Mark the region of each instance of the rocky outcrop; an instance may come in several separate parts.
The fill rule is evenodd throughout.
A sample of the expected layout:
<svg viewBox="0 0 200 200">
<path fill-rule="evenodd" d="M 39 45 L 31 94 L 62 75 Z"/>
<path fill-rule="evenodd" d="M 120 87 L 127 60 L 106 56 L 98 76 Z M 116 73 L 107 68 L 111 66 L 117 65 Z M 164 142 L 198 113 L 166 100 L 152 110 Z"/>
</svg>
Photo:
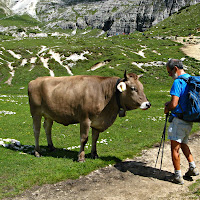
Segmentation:
<svg viewBox="0 0 200 200">
<path fill-rule="evenodd" d="M 4 0 L 0 0 L 0 2 L 8 2 L 8 7 L 10 4 L 10 8 L 14 13 L 18 12 L 22 14 L 22 10 L 23 11 L 32 15 L 42 21 L 46 22 L 46 26 L 52 28 L 73 29 L 80 28 L 78 29 L 83 29 L 89 26 L 93 28 L 103 29 L 101 30 L 107 31 L 108 35 L 124 34 L 128 34 L 135 31 L 143 31 L 168 17 L 174 13 L 185 7 L 195 4 L 200 3 L 200 0 L 56 0 L 52 1 L 46 0 L 10 0 L 6 1 Z M 20 10 L 20 5 L 24 7 Z M 26 9 L 24 6 L 26 4 Z"/>
</svg>

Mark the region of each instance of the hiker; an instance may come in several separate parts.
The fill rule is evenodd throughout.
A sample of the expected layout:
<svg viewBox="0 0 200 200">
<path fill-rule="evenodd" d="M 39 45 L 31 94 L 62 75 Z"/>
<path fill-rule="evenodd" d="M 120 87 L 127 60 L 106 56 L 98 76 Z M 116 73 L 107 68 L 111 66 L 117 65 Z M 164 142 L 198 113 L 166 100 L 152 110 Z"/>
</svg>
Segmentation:
<svg viewBox="0 0 200 200">
<path fill-rule="evenodd" d="M 186 109 L 188 98 L 187 99 L 188 88 L 187 83 L 182 79 L 180 79 L 181 76 L 190 77 L 190 75 L 185 72 L 183 68 L 183 65 L 181 61 L 177 59 L 170 59 L 166 65 L 169 76 L 171 76 L 174 81 L 170 91 L 171 101 L 165 103 L 165 107 L 164 112 L 166 115 L 171 110 L 170 123 L 168 130 L 168 137 L 171 141 L 171 150 L 172 160 L 175 172 L 172 176 L 166 177 L 166 180 L 179 184 L 184 184 L 183 176 L 182 176 L 180 164 L 180 155 L 179 153 L 180 147 L 189 163 L 189 170 L 185 173 L 185 177 L 197 176 L 199 173 L 197 169 L 192 155 L 189 146 L 187 145 L 188 141 L 189 134 L 192 128 L 193 122 L 188 122 L 181 119 L 177 113 L 183 113 Z"/>
</svg>

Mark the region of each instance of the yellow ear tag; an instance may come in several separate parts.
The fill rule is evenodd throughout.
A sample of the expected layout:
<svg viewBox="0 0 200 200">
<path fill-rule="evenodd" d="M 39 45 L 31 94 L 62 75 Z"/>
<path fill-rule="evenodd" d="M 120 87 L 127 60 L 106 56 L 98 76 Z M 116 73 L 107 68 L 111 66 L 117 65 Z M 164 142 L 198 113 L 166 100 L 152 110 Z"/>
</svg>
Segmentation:
<svg viewBox="0 0 200 200">
<path fill-rule="evenodd" d="M 120 82 L 117 86 L 117 89 L 121 92 L 122 92 L 126 90 L 126 84 L 124 82 Z"/>
</svg>

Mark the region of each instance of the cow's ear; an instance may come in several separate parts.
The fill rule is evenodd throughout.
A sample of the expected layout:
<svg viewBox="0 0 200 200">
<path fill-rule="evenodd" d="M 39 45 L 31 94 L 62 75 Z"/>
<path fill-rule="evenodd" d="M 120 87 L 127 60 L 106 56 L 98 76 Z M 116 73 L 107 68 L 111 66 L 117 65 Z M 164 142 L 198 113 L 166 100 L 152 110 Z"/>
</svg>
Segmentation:
<svg viewBox="0 0 200 200">
<path fill-rule="evenodd" d="M 126 90 L 126 86 L 125 82 L 121 82 L 117 85 L 117 89 L 121 92 L 122 92 Z"/>
<path fill-rule="evenodd" d="M 124 82 L 127 81 L 127 76 L 126 71 L 125 69 L 124 76 Z"/>
</svg>

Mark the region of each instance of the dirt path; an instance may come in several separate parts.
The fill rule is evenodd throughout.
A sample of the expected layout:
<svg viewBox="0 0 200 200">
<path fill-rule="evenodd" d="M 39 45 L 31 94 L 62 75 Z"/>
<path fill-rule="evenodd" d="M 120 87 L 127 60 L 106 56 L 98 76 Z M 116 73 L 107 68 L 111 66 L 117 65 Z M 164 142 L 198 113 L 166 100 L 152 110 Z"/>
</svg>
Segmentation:
<svg viewBox="0 0 200 200">
<path fill-rule="evenodd" d="M 175 41 L 181 43 L 185 45 L 180 49 L 188 56 L 194 58 L 197 60 L 200 60 L 200 36 L 192 36 L 188 37 L 177 37 Z"/>
<path fill-rule="evenodd" d="M 158 151 L 158 147 L 143 151 L 142 156 L 127 160 L 118 164 L 100 169 L 93 172 L 76 180 L 68 180 L 61 182 L 52 185 L 48 184 L 41 187 L 36 187 L 31 190 L 27 191 L 21 196 L 14 198 L 14 200 L 57 200 L 55 199 L 64 200 L 131 200 L 152 199 L 150 200 L 165 199 L 191 199 L 192 195 L 189 191 L 188 186 L 195 182 L 200 176 L 192 178 L 194 180 L 185 180 L 184 185 L 178 185 L 165 181 L 164 180 L 165 175 L 169 175 L 174 172 L 171 161 L 170 146 L 167 142 L 165 145 L 164 157 L 162 170 L 156 169 L 154 167 Z M 197 165 L 200 166 L 200 159 L 199 155 L 200 149 L 200 131 L 190 138 L 189 144 Z M 188 164 L 182 153 L 181 155 L 182 173 L 184 174 L 188 168 Z M 159 168 L 160 164 L 157 167 Z"/>
<path fill-rule="evenodd" d="M 200 44 L 196 44 L 196 45 L 191 44 L 186 46 L 185 46 L 180 49 L 187 55 L 191 57 L 197 59 L 195 60 L 200 60 Z"/>
</svg>

